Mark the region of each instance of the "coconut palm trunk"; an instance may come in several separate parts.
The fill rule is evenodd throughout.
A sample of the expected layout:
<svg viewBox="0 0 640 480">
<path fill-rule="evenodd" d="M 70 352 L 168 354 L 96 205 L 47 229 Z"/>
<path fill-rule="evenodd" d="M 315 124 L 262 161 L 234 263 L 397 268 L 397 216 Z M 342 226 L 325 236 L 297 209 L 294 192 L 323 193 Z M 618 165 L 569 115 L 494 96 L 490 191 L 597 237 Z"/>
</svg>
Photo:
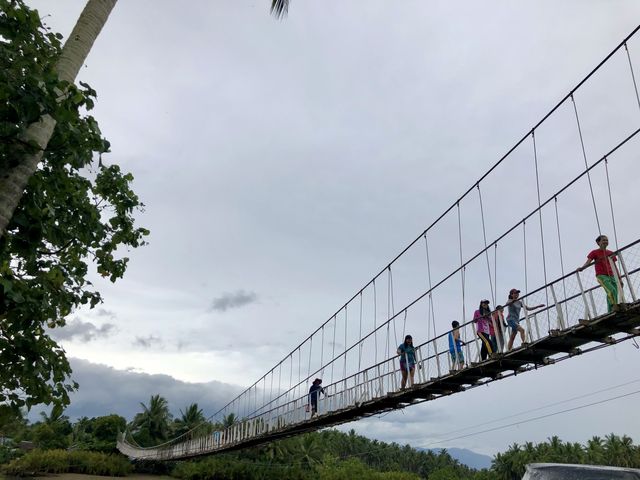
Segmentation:
<svg viewBox="0 0 640 480">
<path fill-rule="evenodd" d="M 30 178 L 36 170 L 55 128 L 56 121 L 50 115 L 45 115 L 37 122 L 29 126 L 22 134 L 22 140 L 26 142 L 35 142 L 40 149 L 35 153 L 23 154 L 16 166 L 11 168 L 0 177 L 0 239 L 4 234 L 11 219 L 21 199 Z M 56 70 L 60 79 L 73 83 L 96 39 L 107 20 L 117 0 L 88 0 L 86 5 L 63 48 L 61 56 L 56 66 Z"/>
</svg>

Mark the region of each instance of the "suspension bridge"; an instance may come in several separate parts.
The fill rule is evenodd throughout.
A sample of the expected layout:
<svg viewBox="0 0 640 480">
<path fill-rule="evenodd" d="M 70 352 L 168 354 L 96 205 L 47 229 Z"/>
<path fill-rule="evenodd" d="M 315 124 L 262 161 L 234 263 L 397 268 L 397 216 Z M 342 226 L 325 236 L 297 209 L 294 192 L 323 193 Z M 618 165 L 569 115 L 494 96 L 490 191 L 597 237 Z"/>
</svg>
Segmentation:
<svg viewBox="0 0 640 480">
<path fill-rule="evenodd" d="M 410 244 L 318 328 L 258 380 L 213 415 L 218 418 L 232 414 L 236 422 L 206 435 L 189 432 L 158 446 L 140 448 L 126 432 L 118 437 L 117 448 L 130 458 L 162 461 L 188 458 L 236 450 L 437 399 L 555 363 L 640 336 L 640 240 L 636 222 L 635 180 L 639 172 L 640 97 L 635 76 L 632 47 L 640 49 L 639 26 L 631 33 Z M 507 303 L 506 292 L 515 287 L 521 290 L 524 305 L 543 305 L 534 309 L 523 308 L 519 321 L 526 333 L 525 341 L 507 350 L 501 318 L 491 320 L 495 336 L 499 337 L 490 356 L 482 353 L 477 323 L 470 319 L 480 299 L 486 298 L 494 306 Z M 615 245 L 606 261 L 611 265 L 618 296 L 613 307 L 607 306 L 607 293 L 595 278 L 593 268 L 579 269 L 597 236 L 608 233 Z M 395 349 L 408 332 L 417 340 L 415 350 L 415 382 L 401 389 L 400 358 Z M 317 413 L 309 405 L 309 386 L 316 377 L 323 378 L 325 394 L 317 399 Z M 459 320 L 462 356 L 450 353 L 451 320 Z"/>
</svg>

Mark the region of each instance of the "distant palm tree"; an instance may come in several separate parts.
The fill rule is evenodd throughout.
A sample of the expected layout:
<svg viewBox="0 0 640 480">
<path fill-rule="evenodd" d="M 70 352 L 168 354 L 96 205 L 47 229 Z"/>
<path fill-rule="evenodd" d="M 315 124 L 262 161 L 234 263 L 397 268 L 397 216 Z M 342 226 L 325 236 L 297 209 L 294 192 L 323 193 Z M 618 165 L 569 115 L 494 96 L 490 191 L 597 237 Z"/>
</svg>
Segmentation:
<svg viewBox="0 0 640 480">
<path fill-rule="evenodd" d="M 68 417 L 63 415 L 64 410 L 61 406 L 57 405 L 52 408 L 52 412 L 48 415 L 43 411 L 39 412 L 43 423 L 50 425 L 64 421 L 68 421 Z"/>
<path fill-rule="evenodd" d="M 595 436 L 588 440 L 586 449 L 587 459 L 587 463 L 599 465 L 605 463 L 604 451 L 603 442 L 599 436 Z"/>
<path fill-rule="evenodd" d="M 143 410 L 143 412 L 137 414 L 134 418 L 131 429 L 138 442 L 143 443 L 157 443 L 167 440 L 170 431 L 169 424 L 171 417 L 168 408 L 167 400 L 159 395 L 155 395 L 150 398 L 149 407 L 141 402 L 140 404 Z"/>
<path fill-rule="evenodd" d="M 317 464 L 321 463 L 322 453 L 322 449 L 317 440 L 317 437 L 312 435 L 307 434 L 297 438 L 298 442 L 295 448 L 297 457 L 302 465 L 310 469 L 312 469 Z"/>
<path fill-rule="evenodd" d="M 236 423 L 237 423 L 238 419 L 238 417 L 233 413 L 229 413 L 229 414 L 224 416 L 222 422 L 222 424 L 223 428 L 227 428 L 231 426 Z"/>
<path fill-rule="evenodd" d="M 208 429 L 208 424 L 202 410 L 199 408 L 197 403 L 193 403 L 186 408 L 184 412 L 180 410 L 181 417 L 175 420 L 175 433 L 177 437 L 191 431 L 195 435 L 206 432 Z"/>
</svg>

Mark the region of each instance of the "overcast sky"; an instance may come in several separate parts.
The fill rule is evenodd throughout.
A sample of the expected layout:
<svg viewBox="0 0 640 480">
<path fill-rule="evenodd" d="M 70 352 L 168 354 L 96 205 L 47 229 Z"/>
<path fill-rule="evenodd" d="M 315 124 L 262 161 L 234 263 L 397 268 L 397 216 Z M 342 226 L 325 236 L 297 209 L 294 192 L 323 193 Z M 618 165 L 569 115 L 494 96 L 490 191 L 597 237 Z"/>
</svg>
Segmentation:
<svg viewBox="0 0 640 480">
<path fill-rule="evenodd" d="M 69 411 L 70 415 L 133 414 L 153 393 L 168 396 L 174 414 L 194 400 L 210 414 L 242 386 L 248 386 L 328 318 L 478 178 L 637 25 L 640 14 L 638 1 L 402 1 L 293 1 L 288 19 L 278 21 L 268 15 L 269 1 L 246 0 L 208 1 L 120 0 L 78 77 L 99 92 L 94 114 L 113 149 L 105 158 L 135 175 L 134 188 L 147 207 L 138 222 L 151 230 L 150 245 L 128 254 L 131 259 L 125 279 L 113 285 L 96 276 L 93 280 L 104 293 L 105 303 L 92 311 L 76 311 L 57 335 L 72 361 L 80 388 Z M 638 390 L 640 352 L 629 342 L 493 385 L 346 426 L 370 437 L 428 447 L 461 447 L 492 455 L 517 441 L 542 441 L 553 434 L 575 442 L 612 432 L 629 434 L 640 443 L 640 417 L 635 414 L 637 395 L 493 432 L 433 443 L 475 431 L 451 432 L 522 413 L 519 420 Z M 601 155 L 640 123 L 625 57 L 621 57 L 580 100 L 583 109 L 598 105 L 584 116 L 589 154 Z M 535 180 L 503 176 L 494 183 L 493 211 L 501 211 L 489 236 L 494 238 L 526 212 L 511 204 L 520 196 L 535 204 L 535 190 L 519 188 Z M 635 188 L 624 183 L 637 160 L 637 143 L 617 172 L 621 245 L 638 238 L 637 222 L 624 215 L 639 203 Z M 29 0 L 53 29 L 67 36 L 84 5 L 83 0 Z M 592 225 L 568 239 L 567 264 L 578 266 L 593 245 Z M 546 163 L 549 180 L 543 193 L 550 194 L 563 180 L 551 173 L 565 173 L 564 157 Z M 564 205 L 565 210 L 592 219 L 587 196 Z M 601 393 L 533 412 L 540 407 L 606 389 Z M 640 40 L 629 45 L 640 72 Z M 539 147 L 543 157 L 555 144 L 542 138 Z M 453 245 L 458 239 L 450 232 L 440 240 Z M 478 305 L 475 294 L 465 307 L 468 313 Z"/>
</svg>

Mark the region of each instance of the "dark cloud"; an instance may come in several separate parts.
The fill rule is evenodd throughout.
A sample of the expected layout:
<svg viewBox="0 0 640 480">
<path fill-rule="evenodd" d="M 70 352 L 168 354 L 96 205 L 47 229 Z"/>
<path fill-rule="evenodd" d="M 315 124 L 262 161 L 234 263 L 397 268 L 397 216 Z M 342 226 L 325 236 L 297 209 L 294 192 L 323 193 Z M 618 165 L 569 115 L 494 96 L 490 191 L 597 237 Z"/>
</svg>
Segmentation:
<svg viewBox="0 0 640 480">
<path fill-rule="evenodd" d="M 85 322 L 75 317 L 73 320 L 67 323 L 64 327 L 53 329 L 50 332 L 51 337 L 57 340 L 74 340 L 86 343 L 101 337 L 107 337 L 115 331 L 115 325 L 110 323 L 105 323 L 99 327 L 90 322 Z"/>
<path fill-rule="evenodd" d="M 144 337 L 136 336 L 135 340 L 133 343 L 134 346 L 138 346 L 144 348 L 150 348 L 154 345 L 158 345 L 162 344 L 162 338 L 152 335 Z"/>
<path fill-rule="evenodd" d="M 100 308 L 95 312 L 96 316 L 101 317 L 107 317 L 112 319 L 116 317 L 115 313 L 109 310 L 103 309 L 105 308 Z"/>
<path fill-rule="evenodd" d="M 72 420 L 85 416 L 92 417 L 116 413 L 130 420 L 141 410 L 140 402 L 147 404 L 151 395 L 159 394 L 167 399 L 170 410 L 174 415 L 192 403 L 197 403 L 207 417 L 213 414 L 241 391 L 241 387 L 215 381 L 206 383 L 190 383 L 179 381 L 168 375 L 153 375 L 121 370 L 79 359 L 71 358 L 70 362 L 73 370 L 72 377 L 80 386 L 78 390 L 70 395 L 71 403 L 65 412 Z M 35 406 L 29 416 L 34 421 L 41 410 L 47 411 L 51 408 L 43 406 Z"/>
<path fill-rule="evenodd" d="M 243 290 L 239 290 L 233 293 L 225 293 L 221 296 L 214 299 L 209 310 L 214 311 L 224 312 L 229 309 L 242 307 L 256 302 L 258 298 L 256 292 L 246 292 Z"/>
</svg>

